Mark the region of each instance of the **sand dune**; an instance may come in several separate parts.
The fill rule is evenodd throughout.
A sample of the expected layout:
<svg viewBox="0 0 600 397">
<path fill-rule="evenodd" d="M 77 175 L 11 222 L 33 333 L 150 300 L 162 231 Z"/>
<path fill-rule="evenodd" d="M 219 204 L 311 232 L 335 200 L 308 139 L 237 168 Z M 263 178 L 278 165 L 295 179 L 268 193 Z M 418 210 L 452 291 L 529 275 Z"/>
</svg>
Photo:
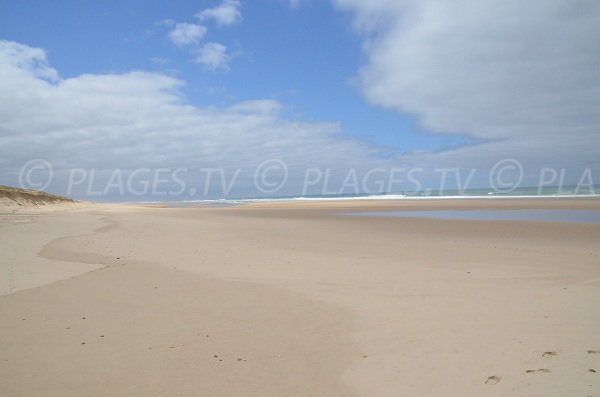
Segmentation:
<svg viewBox="0 0 600 397">
<path fill-rule="evenodd" d="M 0 185 L 0 207 L 5 207 L 23 206 L 27 207 L 52 204 L 69 203 L 76 202 L 73 200 L 65 197 L 54 195 L 41 191 L 23 189 Z"/>
</svg>

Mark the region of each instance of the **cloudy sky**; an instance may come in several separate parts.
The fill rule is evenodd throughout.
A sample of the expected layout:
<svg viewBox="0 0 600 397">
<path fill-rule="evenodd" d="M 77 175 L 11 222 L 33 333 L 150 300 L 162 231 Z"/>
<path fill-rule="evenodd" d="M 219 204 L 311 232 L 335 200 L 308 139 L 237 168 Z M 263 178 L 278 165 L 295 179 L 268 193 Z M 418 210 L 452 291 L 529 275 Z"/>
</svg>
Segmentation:
<svg viewBox="0 0 600 397">
<path fill-rule="evenodd" d="M 600 181 L 600 4 L 594 0 L 455 0 L 342 0 L 176 1 L 172 2 L 120 1 L 85 2 L 65 0 L 54 2 L 0 0 L 0 184 L 27 185 L 77 197 L 96 196 L 112 200 L 155 199 L 186 199 L 416 190 L 467 187 L 507 186 Z"/>
</svg>

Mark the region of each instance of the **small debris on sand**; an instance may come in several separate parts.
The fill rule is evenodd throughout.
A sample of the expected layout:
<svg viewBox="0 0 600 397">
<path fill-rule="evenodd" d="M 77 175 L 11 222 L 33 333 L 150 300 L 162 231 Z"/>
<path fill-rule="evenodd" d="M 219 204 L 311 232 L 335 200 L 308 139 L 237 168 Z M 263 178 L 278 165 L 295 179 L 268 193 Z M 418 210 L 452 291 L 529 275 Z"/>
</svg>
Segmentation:
<svg viewBox="0 0 600 397">
<path fill-rule="evenodd" d="M 524 372 L 529 373 L 533 373 L 540 372 L 545 373 L 549 373 L 552 371 L 549 369 L 543 368 L 541 369 L 533 369 L 527 370 Z"/>
<path fill-rule="evenodd" d="M 501 377 L 494 375 L 495 376 L 491 376 L 486 379 L 485 384 L 494 385 L 500 382 L 502 379 Z"/>
</svg>

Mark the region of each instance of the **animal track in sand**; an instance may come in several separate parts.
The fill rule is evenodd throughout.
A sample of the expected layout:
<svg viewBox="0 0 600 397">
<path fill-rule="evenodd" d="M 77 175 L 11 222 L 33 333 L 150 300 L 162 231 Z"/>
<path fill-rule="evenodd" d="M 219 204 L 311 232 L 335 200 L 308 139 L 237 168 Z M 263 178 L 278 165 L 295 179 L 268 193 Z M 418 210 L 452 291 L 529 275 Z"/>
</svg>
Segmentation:
<svg viewBox="0 0 600 397">
<path fill-rule="evenodd" d="M 553 372 L 549 369 L 543 368 L 541 369 L 531 369 L 524 371 L 527 373 L 534 373 L 539 372 L 548 373 Z"/>
<path fill-rule="evenodd" d="M 495 376 L 491 376 L 486 379 L 485 384 L 495 385 L 495 384 L 499 383 L 502 379 L 501 377 L 497 376 L 493 375 Z"/>
<path fill-rule="evenodd" d="M 550 358 L 558 355 L 558 352 L 554 351 L 547 351 L 542 354 L 542 357 L 546 358 Z"/>
</svg>

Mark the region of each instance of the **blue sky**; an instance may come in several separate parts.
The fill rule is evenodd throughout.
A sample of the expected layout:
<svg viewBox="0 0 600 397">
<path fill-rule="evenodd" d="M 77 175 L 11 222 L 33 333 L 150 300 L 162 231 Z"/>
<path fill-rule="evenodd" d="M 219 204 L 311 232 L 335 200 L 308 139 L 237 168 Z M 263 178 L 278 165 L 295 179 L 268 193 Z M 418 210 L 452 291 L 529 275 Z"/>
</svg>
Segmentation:
<svg viewBox="0 0 600 397">
<path fill-rule="evenodd" d="M 115 170 L 127 177 L 139 169 L 187 168 L 186 184 L 202 179 L 203 170 L 220 166 L 229 177 L 240 171 L 232 189 L 207 189 L 206 197 L 364 192 L 369 184 L 384 192 L 440 188 L 447 183 L 459 188 L 466 179 L 472 182 L 468 187 L 494 187 L 493 173 L 504 166 L 519 184 L 578 183 L 600 173 L 600 73 L 599 68 L 600 3 L 590 0 L 532 0 L 446 1 L 436 0 L 271 0 L 127 1 L 0 1 L 0 184 L 21 184 L 26 164 L 42 159 L 52 166 L 53 183 L 47 189 L 85 198 L 84 182 L 71 191 L 67 186 L 79 170 L 96 171 L 94 185 L 112 182 Z M 273 159 L 285 163 L 286 184 L 276 192 L 257 191 L 252 181 L 258 166 Z M 397 169 L 417 169 L 418 186 L 405 175 L 399 185 L 389 186 Z M 384 168 L 386 184 L 353 183 L 355 177 L 361 181 Z M 305 191 L 316 171 L 324 178 Z M 111 191 L 110 198 L 125 199 L 126 193 Z M 332 190 L 322 185 L 328 181 L 338 185 Z"/>
<path fill-rule="evenodd" d="M 3 1 L 0 17 L 0 36 L 46 50 L 51 64 L 66 78 L 88 73 L 118 73 L 133 70 L 158 71 L 174 75 L 186 81 L 185 95 L 190 103 L 200 105 L 222 105 L 244 100 L 274 98 L 284 103 L 295 116 L 308 120 L 341 121 L 344 134 L 405 151 L 435 149 L 463 142 L 461 137 L 428 133 L 417 126 L 413 116 L 367 104 L 353 81 L 364 59 L 360 37 L 351 28 L 350 15 L 335 9 L 331 3 L 324 1 L 310 1 L 295 7 L 283 0 L 263 0 L 241 5 L 243 20 L 230 26 L 218 26 L 213 22 L 206 23 L 209 30 L 201 42 L 212 41 L 223 43 L 235 53 L 228 71 L 207 70 L 192 62 L 188 51 L 177 47 L 166 37 L 170 27 L 163 21 L 170 19 L 180 22 L 196 23 L 195 14 L 200 10 L 220 5 L 218 1 L 147 2 L 143 1 L 63 1 L 54 2 L 23 1 L 18 3 Z"/>
</svg>

